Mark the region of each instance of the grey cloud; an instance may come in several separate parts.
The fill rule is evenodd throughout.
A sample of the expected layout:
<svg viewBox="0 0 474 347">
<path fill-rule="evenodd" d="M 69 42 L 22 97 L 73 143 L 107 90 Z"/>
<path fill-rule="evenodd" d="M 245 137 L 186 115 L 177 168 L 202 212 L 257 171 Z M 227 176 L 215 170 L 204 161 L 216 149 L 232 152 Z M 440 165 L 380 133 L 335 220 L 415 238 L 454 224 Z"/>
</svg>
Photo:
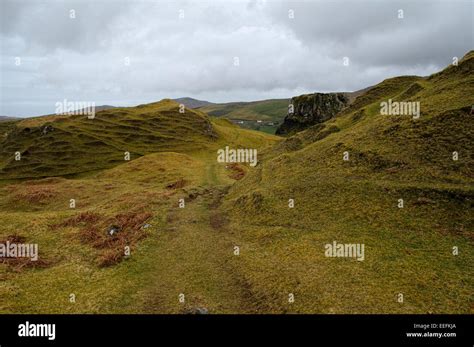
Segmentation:
<svg viewBox="0 0 474 347">
<path fill-rule="evenodd" d="M 436 2 L 428 7 L 424 1 L 406 3 L 402 6 L 397 3 L 368 1 L 338 1 L 296 2 L 248 1 L 230 2 L 108 1 L 77 3 L 48 0 L 40 1 L 2 1 L 1 66 L 2 115 L 36 115 L 54 111 L 54 102 L 65 99 L 94 101 L 98 104 L 130 105 L 134 103 L 151 102 L 167 97 L 191 96 L 219 102 L 284 97 L 317 91 L 357 90 L 392 76 L 407 74 L 429 74 L 449 64 L 452 55 L 462 55 L 472 47 L 472 13 L 468 1 Z M 405 18 L 401 21 L 395 17 L 398 7 L 405 9 Z M 348 67 L 342 66 L 342 56 L 349 56 L 351 63 Z M 295 9 L 295 20 L 288 19 L 288 9 Z M 70 8 L 76 9 L 76 20 L 69 19 Z M 22 66 L 14 66 L 15 56 L 22 57 Z M 233 66 L 233 57 L 238 57 L 241 65 Z M 127 56 L 130 60 L 130 66 L 123 64 Z M 179 18 L 180 9 L 184 11 L 184 18 Z"/>
<path fill-rule="evenodd" d="M 382 0 L 378 1 L 350 1 L 269 3 L 269 9 L 274 21 L 285 26 L 294 33 L 297 38 L 307 45 L 324 52 L 331 57 L 350 57 L 353 61 L 365 66 L 374 65 L 386 66 L 391 65 L 409 66 L 434 64 L 440 67 L 450 63 L 452 57 L 462 55 L 473 47 L 473 18 L 474 4 L 471 0 L 395 1 Z M 290 20 L 287 13 L 290 9 L 294 11 L 295 19 Z M 403 19 L 398 18 L 399 10 L 403 10 Z"/>
<path fill-rule="evenodd" d="M 45 54 L 56 49 L 69 49 L 79 51 L 84 51 L 96 49 L 113 35 L 113 27 L 114 21 L 127 14 L 132 3 L 122 2 L 99 2 L 88 1 L 84 2 L 72 1 L 41 1 L 21 0 L 17 1 L 5 0 L 2 3 L 2 22 L 1 31 L 4 36 L 22 38 L 29 49 L 28 52 Z M 75 18 L 71 18 L 71 11 L 74 11 Z"/>
</svg>

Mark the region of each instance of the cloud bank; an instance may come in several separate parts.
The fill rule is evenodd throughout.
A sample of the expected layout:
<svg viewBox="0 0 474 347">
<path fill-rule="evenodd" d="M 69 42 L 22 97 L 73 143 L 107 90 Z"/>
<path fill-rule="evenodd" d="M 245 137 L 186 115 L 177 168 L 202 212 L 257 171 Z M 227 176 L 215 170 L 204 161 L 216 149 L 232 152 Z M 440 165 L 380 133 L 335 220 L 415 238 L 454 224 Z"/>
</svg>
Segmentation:
<svg viewBox="0 0 474 347">
<path fill-rule="evenodd" d="M 97 104 L 128 105 L 186 96 L 219 102 L 273 98 L 288 98 L 302 93 L 359 90 L 389 77 L 410 74 L 427 75 L 451 64 L 453 56 L 461 57 L 473 47 L 473 2 L 469 0 L 399 1 L 230 1 L 116 1 L 110 0 L 77 2 L 48 0 L 3 0 L 1 7 L 1 115 L 28 116 L 54 112 L 54 104 L 59 100 L 93 101 Z M 350 64 L 343 65 L 345 56 Z"/>
</svg>

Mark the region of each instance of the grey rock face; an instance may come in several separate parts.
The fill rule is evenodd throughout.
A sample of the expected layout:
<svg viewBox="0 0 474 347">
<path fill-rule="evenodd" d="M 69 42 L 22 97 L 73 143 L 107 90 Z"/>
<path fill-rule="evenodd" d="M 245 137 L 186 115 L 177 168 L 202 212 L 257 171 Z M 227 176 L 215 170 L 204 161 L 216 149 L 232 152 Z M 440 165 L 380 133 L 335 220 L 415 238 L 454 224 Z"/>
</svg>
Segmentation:
<svg viewBox="0 0 474 347">
<path fill-rule="evenodd" d="M 315 93 L 294 97 L 292 98 L 287 115 L 284 120 L 283 124 L 277 129 L 276 134 L 283 135 L 291 135 L 297 132 L 305 129 L 313 125 L 329 120 L 349 104 L 349 99 L 346 93 L 331 93 L 327 94 L 323 93 Z"/>
</svg>

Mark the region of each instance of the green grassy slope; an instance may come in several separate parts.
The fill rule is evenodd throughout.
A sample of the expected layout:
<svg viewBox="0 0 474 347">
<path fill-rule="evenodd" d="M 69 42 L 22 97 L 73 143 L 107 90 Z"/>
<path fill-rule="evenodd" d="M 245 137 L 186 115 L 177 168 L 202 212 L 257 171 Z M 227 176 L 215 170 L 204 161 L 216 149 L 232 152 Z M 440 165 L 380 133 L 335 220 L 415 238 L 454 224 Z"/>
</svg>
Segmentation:
<svg viewBox="0 0 474 347">
<path fill-rule="evenodd" d="M 256 169 L 232 187 L 222 208 L 229 216 L 229 226 L 242 250 L 240 270 L 247 286 L 254 296 L 262 298 L 261 310 L 275 312 L 361 313 L 461 313 L 472 312 L 473 273 L 474 261 L 472 202 L 474 198 L 473 181 L 472 135 L 474 131 L 471 108 L 474 103 L 474 55 L 471 51 L 457 67 L 453 66 L 427 78 L 401 77 L 384 81 L 361 96 L 338 117 L 284 140 L 265 154 L 265 158 Z M 380 102 L 390 99 L 402 101 L 420 101 L 421 117 L 415 120 L 408 116 L 380 116 Z M 353 259 L 324 257 L 325 243 L 365 243 L 365 260 L 360 262 Z M 295 293 L 295 303 L 288 304 L 288 293 Z M 288 208 L 288 199 L 295 199 L 295 208 Z M 459 256 L 452 255 L 453 246 L 459 247 Z M 451 155 L 456 150 L 460 159 L 454 162 Z M 397 302 L 399 292 L 404 295 L 404 303 Z M 398 199 L 404 199 L 404 208 L 398 208 Z M 346 150 L 349 154 L 349 161 L 342 160 Z"/>
<path fill-rule="evenodd" d="M 4 122 L 0 125 L 3 135 L 0 146 L 0 178 L 19 178 L 42 177 L 72 174 L 111 167 L 124 162 L 124 153 L 129 152 L 132 159 L 149 153 L 172 150 L 182 152 L 203 148 L 214 142 L 217 136 L 207 116 L 199 111 L 188 109 L 183 113 L 179 113 L 179 104 L 168 99 L 160 102 L 127 108 L 116 108 L 98 112 L 93 120 L 84 115 L 36 117 L 14 122 Z M 21 152 L 21 160 L 15 160 L 15 152 Z"/>
</svg>

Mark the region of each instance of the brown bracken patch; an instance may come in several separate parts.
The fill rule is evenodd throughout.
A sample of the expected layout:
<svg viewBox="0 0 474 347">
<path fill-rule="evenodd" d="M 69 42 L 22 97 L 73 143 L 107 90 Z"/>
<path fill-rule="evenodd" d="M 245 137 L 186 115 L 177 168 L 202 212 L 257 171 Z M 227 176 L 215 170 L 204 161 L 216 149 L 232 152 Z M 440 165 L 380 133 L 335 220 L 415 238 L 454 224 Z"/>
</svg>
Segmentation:
<svg viewBox="0 0 474 347">
<path fill-rule="evenodd" d="M 24 201 L 30 203 L 39 203 L 44 202 L 50 199 L 56 195 L 56 190 L 49 186 L 45 185 L 33 185 L 29 186 L 22 187 L 20 191 L 18 191 L 14 194 L 13 199 L 19 201 Z"/>
<path fill-rule="evenodd" d="M 101 216 L 95 213 L 87 211 L 88 212 L 82 212 L 69 218 L 62 222 L 57 224 L 52 225 L 51 227 L 55 229 L 62 227 L 76 227 L 94 224 L 94 223 L 98 222 L 101 218 Z"/>
<path fill-rule="evenodd" d="M 245 170 L 236 163 L 233 163 L 226 166 L 227 169 L 231 170 L 231 172 L 229 175 L 229 177 L 235 180 L 239 180 L 243 178 L 245 175 Z"/>
<path fill-rule="evenodd" d="M 4 240 L 0 240 L 0 244 L 1 243 L 5 244 L 8 240 L 11 243 L 24 243 L 26 239 L 26 237 L 18 235 L 19 234 L 15 234 L 11 235 L 8 235 Z"/>
<path fill-rule="evenodd" d="M 98 266 L 105 267 L 114 265 L 122 261 L 125 256 L 125 246 L 131 247 L 148 235 L 142 228 L 146 221 L 152 217 L 151 213 L 135 208 L 134 210 L 118 214 L 113 217 L 107 218 L 92 212 L 82 212 L 75 216 L 71 217 L 60 223 L 53 226 L 54 228 L 61 227 L 79 227 L 80 229 L 78 236 L 81 242 L 91 246 L 99 252 L 96 259 Z M 113 233 L 108 232 L 113 229 Z"/>
</svg>

